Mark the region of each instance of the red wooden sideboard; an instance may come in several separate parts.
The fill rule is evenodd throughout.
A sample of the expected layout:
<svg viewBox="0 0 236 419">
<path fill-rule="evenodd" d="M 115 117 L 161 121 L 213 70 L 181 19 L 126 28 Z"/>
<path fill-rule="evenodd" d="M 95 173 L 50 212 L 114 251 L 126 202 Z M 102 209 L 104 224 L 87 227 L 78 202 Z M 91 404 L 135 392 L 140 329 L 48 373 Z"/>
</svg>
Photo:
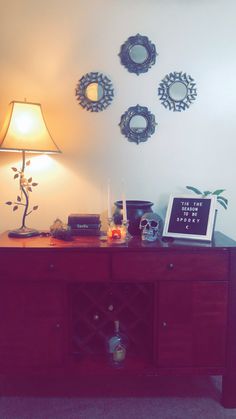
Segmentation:
<svg viewBox="0 0 236 419">
<path fill-rule="evenodd" d="M 65 242 L 47 237 L 36 237 L 28 239 L 9 239 L 6 232 L 0 236 L 0 393 L 5 394 L 28 391 L 23 384 L 27 379 L 36 394 L 40 383 L 49 383 L 52 378 L 61 383 L 60 394 L 66 394 L 71 379 L 75 386 L 84 381 L 98 379 L 101 384 L 133 377 L 187 374 L 223 375 L 222 402 L 225 407 L 236 407 L 236 242 L 216 231 L 213 243 L 174 240 L 166 242 L 144 243 L 138 238 L 131 239 L 128 244 L 112 246 L 99 237 L 77 237 L 71 242 Z M 121 331 L 128 336 L 129 344 L 124 368 L 117 370 L 109 365 L 106 350 L 106 340 L 113 330 L 113 323 L 117 318 L 120 322 Z"/>
</svg>

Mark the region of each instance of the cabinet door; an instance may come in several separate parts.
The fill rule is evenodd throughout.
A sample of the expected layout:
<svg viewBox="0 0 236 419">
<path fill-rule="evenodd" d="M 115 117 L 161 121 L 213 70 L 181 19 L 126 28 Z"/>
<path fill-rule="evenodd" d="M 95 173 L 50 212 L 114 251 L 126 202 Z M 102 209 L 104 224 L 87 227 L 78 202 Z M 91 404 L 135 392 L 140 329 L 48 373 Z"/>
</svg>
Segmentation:
<svg viewBox="0 0 236 419">
<path fill-rule="evenodd" d="M 157 346 L 158 360 L 158 365 L 162 367 L 182 367 L 186 366 L 203 367 L 223 367 L 225 364 L 225 356 L 227 317 L 227 293 L 228 286 L 227 282 L 215 281 L 194 281 L 190 282 L 184 281 L 160 281 L 158 301 L 159 299 L 159 329 Z"/>
<path fill-rule="evenodd" d="M 63 308 L 64 304 L 63 299 L 64 294 L 62 284 L 58 283 L 19 281 L 18 282 L 0 283 L 0 371 L 9 370 L 19 367 L 26 367 L 51 366 L 61 364 L 63 356 L 63 335 L 64 331 L 63 318 Z"/>
</svg>

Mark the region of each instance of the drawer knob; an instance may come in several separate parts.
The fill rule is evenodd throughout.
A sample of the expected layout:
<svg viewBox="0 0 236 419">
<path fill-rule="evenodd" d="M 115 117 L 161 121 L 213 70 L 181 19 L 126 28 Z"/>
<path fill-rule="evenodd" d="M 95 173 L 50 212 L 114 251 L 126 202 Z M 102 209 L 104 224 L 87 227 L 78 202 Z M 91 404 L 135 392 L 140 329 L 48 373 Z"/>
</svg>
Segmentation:
<svg viewBox="0 0 236 419">
<path fill-rule="evenodd" d="M 93 318 L 95 321 L 99 320 L 99 315 L 97 314 L 96 313 L 93 317 Z"/>
<path fill-rule="evenodd" d="M 111 303 L 108 307 L 108 309 L 111 313 L 114 309 L 114 307 Z"/>
<path fill-rule="evenodd" d="M 174 268 L 174 264 L 173 263 L 169 263 L 168 268 L 170 269 L 168 270 L 173 270 Z"/>
<path fill-rule="evenodd" d="M 56 328 L 59 329 L 61 328 L 61 324 L 60 323 L 56 323 Z"/>
<path fill-rule="evenodd" d="M 51 270 L 54 270 L 55 266 L 52 262 L 49 266 L 50 271 Z"/>
<path fill-rule="evenodd" d="M 163 328 L 166 328 L 167 327 L 167 323 L 168 322 L 164 321 L 162 323 Z"/>
</svg>

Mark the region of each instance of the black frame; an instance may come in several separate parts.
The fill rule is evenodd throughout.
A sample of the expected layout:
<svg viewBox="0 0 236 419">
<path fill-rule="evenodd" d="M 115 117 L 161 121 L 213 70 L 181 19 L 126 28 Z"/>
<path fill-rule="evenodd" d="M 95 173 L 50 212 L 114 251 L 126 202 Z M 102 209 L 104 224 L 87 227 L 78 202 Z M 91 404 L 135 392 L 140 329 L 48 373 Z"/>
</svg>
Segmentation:
<svg viewBox="0 0 236 419">
<path fill-rule="evenodd" d="M 137 104 L 137 105 L 129 108 L 121 117 L 119 125 L 121 129 L 121 133 L 127 137 L 129 141 L 139 144 L 140 142 L 144 142 L 155 132 L 155 128 L 157 124 L 155 120 L 155 116 L 149 111 L 147 107 L 141 106 Z M 137 115 L 143 116 L 146 119 L 147 125 L 145 129 L 141 132 L 136 132 L 130 128 L 130 122 L 132 118 Z"/>
<path fill-rule="evenodd" d="M 122 65 L 126 67 L 128 71 L 137 75 L 147 72 L 151 66 L 155 64 L 157 54 L 155 44 L 151 43 L 147 36 L 142 35 L 138 34 L 137 35 L 129 37 L 125 43 L 121 47 L 120 53 L 118 54 L 120 57 Z M 143 63 L 137 63 L 132 60 L 130 55 L 130 51 L 132 47 L 137 45 L 144 46 L 147 51 L 148 56 Z"/>
<path fill-rule="evenodd" d="M 161 102 L 164 107 L 170 110 L 179 112 L 188 109 L 189 107 L 196 98 L 197 95 L 196 84 L 193 78 L 189 75 L 180 71 L 181 72 L 172 72 L 166 75 L 159 85 L 158 92 L 159 97 Z M 184 98 L 180 100 L 174 100 L 169 94 L 169 90 L 172 85 L 177 82 L 184 83 L 187 92 Z"/>
<path fill-rule="evenodd" d="M 93 112 L 97 112 L 102 111 L 109 106 L 113 99 L 114 95 L 114 91 L 112 83 L 110 79 L 105 75 L 101 73 L 97 72 L 91 72 L 86 74 L 79 80 L 77 85 L 75 94 L 78 101 L 81 106 L 87 110 Z M 91 101 L 86 95 L 86 88 L 92 83 L 97 83 L 102 86 L 103 92 L 103 96 L 97 101 Z"/>
</svg>

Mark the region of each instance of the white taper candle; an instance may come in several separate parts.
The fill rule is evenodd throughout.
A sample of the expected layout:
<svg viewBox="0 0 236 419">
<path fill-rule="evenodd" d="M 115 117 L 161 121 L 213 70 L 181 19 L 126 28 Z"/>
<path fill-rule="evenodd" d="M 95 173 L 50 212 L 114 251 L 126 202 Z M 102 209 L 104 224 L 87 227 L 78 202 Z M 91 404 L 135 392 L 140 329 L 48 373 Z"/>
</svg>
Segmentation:
<svg viewBox="0 0 236 419">
<path fill-rule="evenodd" d="M 111 202 L 111 196 L 110 183 L 110 179 L 108 179 L 107 194 L 107 206 L 108 214 L 108 218 L 112 218 Z"/>
</svg>

